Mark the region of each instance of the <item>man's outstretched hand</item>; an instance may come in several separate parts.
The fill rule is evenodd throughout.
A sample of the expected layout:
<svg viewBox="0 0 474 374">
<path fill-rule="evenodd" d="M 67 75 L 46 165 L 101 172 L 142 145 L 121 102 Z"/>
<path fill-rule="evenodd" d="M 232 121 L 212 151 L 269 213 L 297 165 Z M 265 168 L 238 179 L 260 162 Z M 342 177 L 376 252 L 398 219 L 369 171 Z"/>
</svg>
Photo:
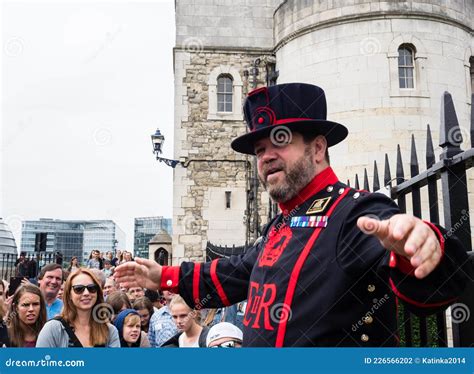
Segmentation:
<svg viewBox="0 0 474 374">
<path fill-rule="evenodd" d="M 114 276 L 117 283 L 121 284 L 125 287 L 128 288 L 136 286 L 153 290 L 158 290 L 160 286 L 162 266 L 155 262 L 147 259 L 135 258 L 135 261 L 130 261 L 120 265 L 115 269 Z"/>
<path fill-rule="evenodd" d="M 429 226 L 420 219 L 410 215 L 404 214 L 397 214 L 386 220 L 379 220 L 368 217 L 360 217 L 357 222 L 358 227 L 365 233 L 373 235 L 379 239 L 383 247 L 398 254 L 407 258 L 415 269 L 414 275 L 421 280 L 432 272 L 439 263 L 442 256 L 441 248 L 437 236 Z"/>
</svg>

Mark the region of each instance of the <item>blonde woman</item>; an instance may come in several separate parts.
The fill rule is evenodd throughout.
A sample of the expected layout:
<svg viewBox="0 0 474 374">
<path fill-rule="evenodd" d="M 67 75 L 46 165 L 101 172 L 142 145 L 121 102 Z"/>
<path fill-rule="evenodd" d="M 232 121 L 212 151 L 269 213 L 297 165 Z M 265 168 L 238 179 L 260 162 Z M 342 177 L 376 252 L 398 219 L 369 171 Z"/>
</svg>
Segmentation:
<svg viewBox="0 0 474 374">
<path fill-rule="evenodd" d="M 81 268 L 70 275 L 65 285 L 63 298 L 64 304 L 63 310 L 61 314 L 58 318 L 48 321 L 45 325 L 38 338 L 36 347 L 120 347 L 120 343 L 117 329 L 112 324 L 108 323 L 108 318 L 103 318 L 102 312 L 108 310 L 104 303 L 102 290 L 97 279 L 89 269 Z"/>
<path fill-rule="evenodd" d="M 199 323 L 200 316 L 198 312 L 189 307 L 181 296 L 175 295 L 172 299 L 169 306 L 172 317 L 179 331 L 179 333 L 163 344 L 163 347 L 187 347 L 191 348 L 206 347 L 206 339 L 209 329 L 206 327 L 202 327 Z"/>
</svg>

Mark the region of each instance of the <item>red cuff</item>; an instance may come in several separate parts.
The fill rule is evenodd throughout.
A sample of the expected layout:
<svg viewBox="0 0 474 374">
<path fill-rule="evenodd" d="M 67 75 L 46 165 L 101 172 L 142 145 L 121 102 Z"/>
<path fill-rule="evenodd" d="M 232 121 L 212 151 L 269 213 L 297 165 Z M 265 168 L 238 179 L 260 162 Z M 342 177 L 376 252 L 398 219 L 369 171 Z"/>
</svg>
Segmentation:
<svg viewBox="0 0 474 374">
<path fill-rule="evenodd" d="M 396 288 L 395 284 L 391 278 L 390 277 L 389 282 L 392 289 L 392 290 L 397 297 L 406 302 L 421 308 L 433 308 L 447 305 L 452 303 L 457 300 L 457 298 L 453 298 L 448 300 L 436 303 L 425 303 L 416 301 L 403 294 Z"/>
<path fill-rule="evenodd" d="M 163 266 L 162 269 L 161 281 L 160 290 L 165 291 L 169 291 L 173 293 L 178 293 L 179 276 L 180 268 L 179 266 Z"/>
<path fill-rule="evenodd" d="M 437 226 L 432 223 L 427 221 L 422 221 L 426 224 L 434 231 L 438 238 L 438 240 L 440 244 L 441 251 L 441 255 L 440 262 L 443 258 L 445 249 L 445 239 L 444 237 L 438 228 Z"/>
<path fill-rule="evenodd" d="M 405 274 L 413 276 L 415 268 L 411 265 L 410 260 L 403 256 L 397 254 L 391 251 L 389 266 L 392 268 L 396 268 Z M 427 221 L 422 221 L 426 224 L 434 231 L 438 238 L 440 244 L 441 252 L 441 257 L 440 261 L 442 260 L 444 253 L 444 249 L 445 241 L 443 236 L 438 228 L 432 223 Z"/>
<path fill-rule="evenodd" d="M 409 275 L 413 276 L 415 268 L 411 265 L 410 260 L 409 260 L 405 257 L 397 254 L 393 252 L 391 252 L 390 257 L 390 261 L 389 266 L 392 268 L 396 268 L 403 273 Z"/>
</svg>

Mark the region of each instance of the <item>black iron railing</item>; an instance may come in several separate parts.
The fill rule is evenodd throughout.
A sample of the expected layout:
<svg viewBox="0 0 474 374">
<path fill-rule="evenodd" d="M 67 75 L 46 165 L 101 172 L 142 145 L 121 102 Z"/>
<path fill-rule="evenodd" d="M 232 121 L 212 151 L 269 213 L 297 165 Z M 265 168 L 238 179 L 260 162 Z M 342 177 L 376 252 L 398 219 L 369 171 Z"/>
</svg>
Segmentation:
<svg viewBox="0 0 474 374">
<path fill-rule="evenodd" d="M 10 277 L 19 276 L 24 276 L 28 278 L 36 278 L 41 268 L 45 265 L 56 261 L 56 257 L 54 253 L 46 252 L 42 252 L 37 255 L 32 255 L 30 254 L 26 256 L 24 265 L 20 269 L 18 261 L 18 256 L 14 254 L 10 254 L 0 253 L 0 278 L 9 282 Z M 34 260 L 34 262 L 30 261 Z"/>
<path fill-rule="evenodd" d="M 426 150 L 426 170 L 421 173 L 417 155 L 415 137 L 411 137 L 410 178 L 405 177 L 400 146 L 397 147 L 396 177 L 392 180 L 388 155 L 385 155 L 384 187 L 392 199 L 396 200 L 402 212 L 407 212 L 407 199 L 411 199 L 412 210 L 410 213 L 417 217 L 427 219 L 434 223 L 440 223 L 440 204 L 442 204 L 444 216 L 444 225 L 450 235 L 456 235 L 464 245 L 472 262 L 472 247 L 471 224 L 469 210 L 468 194 L 474 192 L 474 186 L 468 186 L 466 171 L 474 167 L 474 110 L 471 111 L 470 132 L 471 148 L 466 150 L 461 149 L 463 138 L 451 95 L 445 91 L 442 98 L 440 132 L 440 146 L 442 150 L 440 160 L 436 162 L 430 127 L 427 125 Z M 430 318 L 419 318 L 412 315 L 404 308 L 399 325 L 399 333 L 403 337 L 402 342 L 407 346 L 448 346 L 445 312 Z M 453 346 L 474 346 L 474 318 L 453 319 Z M 456 305 L 461 307 L 468 318 L 471 310 L 474 312 L 474 285 L 472 280 L 467 290 Z M 376 161 L 374 161 L 373 191 L 381 191 Z M 423 218 L 422 209 L 422 191 L 428 199 L 428 216 Z M 364 170 L 363 189 L 370 191 L 367 169 Z M 356 173 L 354 187 L 359 190 L 359 179 Z M 441 195 L 438 193 L 441 180 Z"/>
<path fill-rule="evenodd" d="M 233 255 L 239 255 L 245 252 L 248 247 L 244 246 L 218 246 L 213 244 L 208 241 L 206 247 L 206 261 L 211 261 L 218 258 L 227 258 Z"/>
</svg>

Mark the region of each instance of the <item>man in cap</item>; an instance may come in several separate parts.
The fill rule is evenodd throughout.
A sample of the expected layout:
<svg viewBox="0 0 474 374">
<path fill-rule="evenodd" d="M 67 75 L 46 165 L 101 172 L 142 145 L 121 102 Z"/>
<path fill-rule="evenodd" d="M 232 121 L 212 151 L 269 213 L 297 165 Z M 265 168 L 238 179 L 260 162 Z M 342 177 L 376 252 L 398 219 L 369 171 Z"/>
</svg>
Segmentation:
<svg viewBox="0 0 474 374">
<path fill-rule="evenodd" d="M 206 346 L 209 348 L 239 348 L 242 346 L 243 334 L 241 330 L 233 324 L 226 322 L 222 322 L 216 324 L 210 328 L 206 338 Z"/>
<path fill-rule="evenodd" d="M 243 346 L 393 346 L 397 344 L 396 298 L 402 300 L 411 311 L 423 315 L 442 310 L 455 301 L 466 284 L 467 256 L 459 241 L 440 227 L 402 213 L 392 200 L 381 194 L 355 190 L 340 182 L 329 165 L 328 148 L 342 141 L 349 133 L 343 125 L 326 120 L 326 101 L 324 91 L 315 85 L 295 83 L 261 88 L 249 93 L 244 105 L 244 112 L 249 132 L 233 141 L 231 145 L 235 151 L 256 156 L 259 178 L 273 199 L 280 204 L 281 213 L 266 227 L 261 241 L 242 255 L 205 263 L 184 262 L 179 266 L 161 266 L 152 261 L 142 259 L 120 266 L 116 273 L 120 282 L 179 293 L 191 307 L 217 308 L 248 299 L 244 322 Z"/>
</svg>

